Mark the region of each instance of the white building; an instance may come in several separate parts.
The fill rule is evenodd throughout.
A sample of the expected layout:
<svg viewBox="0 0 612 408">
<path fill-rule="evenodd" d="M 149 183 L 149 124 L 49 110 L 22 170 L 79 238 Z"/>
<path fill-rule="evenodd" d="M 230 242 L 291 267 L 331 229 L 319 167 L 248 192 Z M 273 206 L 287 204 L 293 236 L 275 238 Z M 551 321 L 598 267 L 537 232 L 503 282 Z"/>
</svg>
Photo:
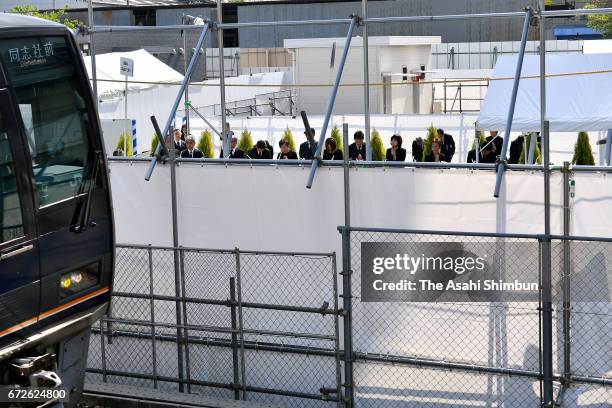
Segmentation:
<svg viewBox="0 0 612 408">
<path fill-rule="evenodd" d="M 441 43 L 441 37 L 437 36 L 414 37 L 410 36 L 369 37 L 369 59 L 370 109 L 371 113 L 430 113 L 432 104 L 432 86 L 420 86 L 411 73 L 430 70 L 432 62 L 432 45 Z M 283 46 L 293 54 L 294 83 L 300 85 L 330 85 L 324 86 L 296 87 L 298 110 L 305 110 L 311 114 L 321 114 L 325 111 L 344 47 L 345 38 L 315 38 L 313 39 L 286 39 Z M 361 37 L 354 37 L 351 43 L 342 77 L 342 84 L 363 84 L 363 42 Z M 363 88 L 359 86 L 346 86 L 339 89 L 333 113 L 342 114 L 359 113 L 363 112 Z M 425 72 L 425 80 L 430 79 L 429 74 Z M 392 85 L 404 82 L 405 85 Z"/>
</svg>

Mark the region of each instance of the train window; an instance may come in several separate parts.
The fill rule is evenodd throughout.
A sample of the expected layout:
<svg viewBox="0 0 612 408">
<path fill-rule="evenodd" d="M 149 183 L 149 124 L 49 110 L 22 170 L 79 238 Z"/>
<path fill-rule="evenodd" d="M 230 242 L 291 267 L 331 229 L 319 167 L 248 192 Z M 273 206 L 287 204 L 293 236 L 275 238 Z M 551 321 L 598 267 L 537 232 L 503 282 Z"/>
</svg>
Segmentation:
<svg viewBox="0 0 612 408">
<path fill-rule="evenodd" d="M 0 41 L 1 54 L 4 61 L 10 85 L 14 88 L 27 136 L 37 190 L 39 205 L 44 206 L 72 197 L 86 190 L 88 181 L 88 167 L 91 149 L 88 133 L 90 126 L 85 100 L 85 92 L 69 47 L 64 37 L 50 36 L 52 37 L 30 37 Z"/>
<path fill-rule="evenodd" d="M 8 133 L 5 125 L 4 118 L 0 111 L 0 190 L 1 194 L 0 201 L 0 217 L 2 232 L 0 241 L 4 243 L 24 236 L 24 232 L 21 203 L 17 189 L 15 172 Z"/>
</svg>

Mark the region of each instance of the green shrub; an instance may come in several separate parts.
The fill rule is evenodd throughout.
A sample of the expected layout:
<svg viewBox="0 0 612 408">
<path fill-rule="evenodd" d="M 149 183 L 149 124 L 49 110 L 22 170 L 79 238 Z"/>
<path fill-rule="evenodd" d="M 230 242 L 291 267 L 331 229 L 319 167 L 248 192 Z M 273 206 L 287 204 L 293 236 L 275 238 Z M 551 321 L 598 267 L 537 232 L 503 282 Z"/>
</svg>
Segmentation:
<svg viewBox="0 0 612 408">
<path fill-rule="evenodd" d="M 153 136 L 151 144 L 150 156 L 155 156 L 155 154 L 157 147 L 159 143 L 156 133 L 154 133 Z"/>
<path fill-rule="evenodd" d="M 574 155 L 572 161 L 573 164 L 582 165 L 594 165 L 595 163 L 590 143 L 589 137 L 587 132 L 579 132 L 577 140 L 575 146 L 574 151 Z"/>
<path fill-rule="evenodd" d="M 523 149 L 519 159 L 519 164 L 526 164 L 526 157 L 527 152 L 530 147 L 532 134 L 527 134 L 529 135 L 525 135 L 524 141 L 525 145 L 524 149 Z M 542 156 L 536 139 L 535 147 L 534 160 L 534 162 L 538 164 L 542 164 Z"/>
<path fill-rule="evenodd" d="M 370 147 L 372 154 L 372 161 L 384 161 L 386 157 L 386 150 L 383 142 L 381 137 L 379 133 L 376 129 L 373 129 L 371 133 Z"/>
<path fill-rule="evenodd" d="M 132 141 L 131 135 L 128 134 L 126 142 L 127 142 L 125 147 L 124 144 L 125 134 L 126 133 L 122 132 L 119 137 L 119 138 L 117 142 L 116 148 L 119 149 L 124 152 L 124 155 L 129 157 L 134 155 L 133 154 Z M 124 148 L 125 148 L 126 151 L 124 151 Z"/>
<path fill-rule="evenodd" d="M 293 136 L 291 130 L 287 127 L 283 133 L 282 139 L 287 140 L 289 144 L 289 149 L 292 151 L 297 151 L 296 148 L 295 142 L 293 138 Z"/>
<path fill-rule="evenodd" d="M 251 137 L 251 132 L 246 129 L 242 131 L 241 137 L 237 148 L 245 152 L 245 154 L 248 154 L 248 151 L 252 149 L 254 145 L 253 141 Z"/>
<path fill-rule="evenodd" d="M 343 143 L 342 139 L 343 139 L 342 133 L 339 128 L 335 125 L 334 126 L 331 131 L 330 137 L 334 139 L 336 143 L 336 146 L 338 150 L 343 151 Z"/>
<path fill-rule="evenodd" d="M 431 125 L 427 128 L 427 133 L 426 137 L 424 141 L 423 152 L 423 156 L 422 160 L 425 161 L 425 159 L 431 152 L 431 146 L 433 141 L 437 136 L 436 128 L 435 128 L 433 124 L 429 124 Z"/>
<path fill-rule="evenodd" d="M 214 158 L 214 150 L 211 131 L 207 129 L 202 132 L 199 140 L 197 144 L 197 148 L 203 153 L 204 158 Z"/>
<path fill-rule="evenodd" d="M 486 139 L 485 132 L 483 131 L 479 131 L 479 136 L 480 142 L 479 140 L 480 148 L 482 148 L 486 143 Z M 475 140 L 473 140 L 470 150 L 474 150 L 475 148 Z"/>
</svg>

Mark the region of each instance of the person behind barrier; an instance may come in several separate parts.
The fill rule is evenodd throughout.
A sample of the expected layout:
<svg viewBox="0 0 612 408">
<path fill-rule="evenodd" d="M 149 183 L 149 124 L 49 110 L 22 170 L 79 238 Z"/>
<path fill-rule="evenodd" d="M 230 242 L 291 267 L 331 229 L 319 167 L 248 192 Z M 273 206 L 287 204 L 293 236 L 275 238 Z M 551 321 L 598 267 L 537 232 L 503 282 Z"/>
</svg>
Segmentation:
<svg viewBox="0 0 612 408">
<path fill-rule="evenodd" d="M 300 159 L 308 160 L 312 160 L 318 146 L 318 142 L 314 140 L 315 134 L 315 130 L 311 128 L 310 135 L 307 134 L 307 131 L 304 131 L 307 141 L 300 144 L 299 151 L 299 155 Z"/>
<path fill-rule="evenodd" d="M 366 150 L 367 148 L 364 142 L 364 134 L 361 130 L 354 133 L 354 143 L 349 145 L 349 156 L 350 160 L 366 160 Z"/>
<path fill-rule="evenodd" d="M 200 150 L 195 147 L 195 140 L 193 136 L 192 135 L 188 135 L 185 141 L 186 145 L 186 149 L 181 152 L 180 157 L 183 158 L 203 158 L 203 154 Z"/>
<path fill-rule="evenodd" d="M 405 161 L 406 155 L 406 150 L 400 146 L 402 146 L 402 140 L 401 136 L 396 134 L 391 137 L 390 141 L 391 147 L 387 149 L 386 154 L 386 161 Z"/>
<path fill-rule="evenodd" d="M 322 159 L 325 160 L 343 160 L 343 155 L 341 150 L 337 149 L 337 145 L 335 139 L 331 138 L 325 139 L 325 148 Z"/>
<path fill-rule="evenodd" d="M 184 139 L 188 136 L 188 132 L 187 125 L 185 124 L 183 124 L 181 128 L 181 140 L 184 141 L 186 140 Z"/>
<path fill-rule="evenodd" d="M 422 162 L 423 160 L 423 156 L 424 142 L 422 137 L 418 137 L 413 141 L 412 146 L 412 153 L 413 161 L 416 162 Z"/>
<path fill-rule="evenodd" d="M 279 143 L 280 151 L 277 156 L 277 159 L 282 160 L 290 159 L 294 159 L 296 160 L 298 159 L 297 155 L 295 151 L 290 150 L 289 146 L 289 142 L 285 139 L 281 139 Z"/>
<path fill-rule="evenodd" d="M 174 140 L 173 142 L 174 148 L 177 152 L 177 156 L 181 154 L 179 153 L 186 149 L 186 145 L 184 140 L 182 137 L 182 131 L 178 129 L 174 129 L 173 134 Z"/>
<path fill-rule="evenodd" d="M 267 148 L 266 146 L 266 142 L 262 140 L 259 140 L 254 147 L 250 150 L 248 155 L 252 159 L 272 159 L 272 156 L 270 152 Z"/>
<path fill-rule="evenodd" d="M 236 137 L 232 137 L 230 145 L 231 151 L 230 149 L 230 154 L 228 158 L 245 158 L 245 155 L 243 150 L 237 148 L 238 140 Z M 219 158 L 224 158 L 223 151 L 223 149 L 221 149 Z"/>
<path fill-rule="evenodd" d="M 446 134 L 443 129 L 437 129 L 437 135 L 441 143 L 440 144 L 441 152 L 446 159 L 445 161 L 451 162 L 455 152 L 455 143 L 453 138 L 451 134 Z"/>
<path fill-rule="evenodd" d="M 441 142 L 436 139 L 432 141 L 431 150 L 431 152 L 426 156 L 425 161 L 426 162 L 447 162 L 449 161 L 446 157 L 442 151 L 441 146 Z"/>
<path fill-rule="evenodd" d="M 520 134 L 515 140 L 510 143 L 510 151 L 508 161 L 509 164 L 518 164 L 521 155 L 523 151 L 524 140 L 524 136 Z"/>
</svg>

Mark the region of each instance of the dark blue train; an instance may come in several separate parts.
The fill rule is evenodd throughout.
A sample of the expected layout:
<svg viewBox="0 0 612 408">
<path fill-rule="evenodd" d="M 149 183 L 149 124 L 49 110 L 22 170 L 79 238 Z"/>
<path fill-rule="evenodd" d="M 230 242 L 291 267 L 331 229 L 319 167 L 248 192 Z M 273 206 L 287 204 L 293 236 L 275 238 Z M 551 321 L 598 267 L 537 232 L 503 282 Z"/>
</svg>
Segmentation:
<svg viewBox="0 0 612 408">
<path fill-rule="evenodd" d="M 109 304 L 114 266 L 114 234 L 110 189 L 101 131 L 85 66 L 72 34 L 62 25 L 34 18 L 0 13 L 0 336 L 0 385 L 41 386 L 60 386 L 72 390 L 71 404 L 78 400 L 82 387 L 88 347 L 90 326 L 104 314 Z"/>
</svg>

